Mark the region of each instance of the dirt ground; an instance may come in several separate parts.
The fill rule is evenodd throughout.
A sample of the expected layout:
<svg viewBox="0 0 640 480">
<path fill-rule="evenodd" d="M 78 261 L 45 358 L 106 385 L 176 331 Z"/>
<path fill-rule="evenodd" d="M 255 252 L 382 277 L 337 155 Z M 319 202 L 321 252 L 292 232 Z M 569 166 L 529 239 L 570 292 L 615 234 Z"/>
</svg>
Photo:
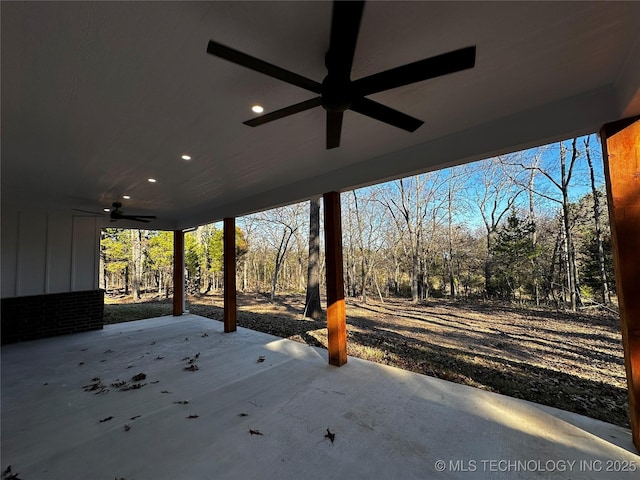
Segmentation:
<svg viewBox="0 0 640 480">
<path fill-rule="evenodd" d="M 416 305 L 405 299 L 368 300 L 367 304 L 351 299 L 347 299 L 348 349 L 349 355 L 571 411 L 622 426 L 628 427 L 627 390 L 618 316 L 610 312 L 574 313 L 525 308 L 490 302 L 453 302 L 441 300 Z M 238 325 L 316 346 L 326 347 L 326 325 L 324 320 L 318 321 L 302 318 L 304 295 L 279 296 L 273 304 L 266 295 L 238 294 Z M 215 295 L 188 298 L 187 307 L 192 313 L 222 321 L 222 296 Z M 105 305 L 105 312 L 112 308 L 126 305 Z"/>
</svg>

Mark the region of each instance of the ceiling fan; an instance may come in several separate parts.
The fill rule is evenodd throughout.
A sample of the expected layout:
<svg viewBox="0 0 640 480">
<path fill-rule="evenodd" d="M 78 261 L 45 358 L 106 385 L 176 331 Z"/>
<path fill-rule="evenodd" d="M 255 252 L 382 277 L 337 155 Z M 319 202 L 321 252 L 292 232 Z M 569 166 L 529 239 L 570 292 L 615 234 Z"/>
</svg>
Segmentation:
<svg viewBox="0 0 640 480">
<path fill-rule="evenodd" d="M 156 216 L 144 215 L 125 215 L 122 210 L 119 210 L 122 206 L 121 202 L 112 202 L 112 209 L 109 214 L 111 221 L 121 220 L 119 219 L 128 220 L 148 223 L 151 221 L 147 219 L 153 219 L 157 218 Z M 78 209 L 72 209 L 75 211 L 92 214 L 98 216 L 102 216 L 105 214 L 101 213 Z"/>
<path fill-rule="evenodd" d="M 364 5 L 364 1 L 334 1 L 329 49 L 325 56 L 326 78 L 320 83 L 253 57 L 211 40 L 206 50 L 210 54 L 307 90 L 320 95 L 314 98 L 286 107 L 247 121 L 243 123 L 254 127 L 319 106 L 326 110 L 326 149 L 339 147 L 344 111 L 351 110 L 412 133 L 425 122 L 366 98 L 368 95 L 475 67 L 476 46 L 470 46 L 408 64 L 352 81 L 350 77 L 357 39 Z"/>
<path fill-rule="evenodd" d="M 151 221 L 146 219 L 153 219 L 157 218 L 156 216 L 144 215 L 125 215 L 120 209 L 123 205 L 119 202 L 113 202 L 112 206 L 113 209 L 110 213 L 110 218 L 113 220 L 118 220 L 123 219 L 141 222 L 148 223 Z"/>
</svg>

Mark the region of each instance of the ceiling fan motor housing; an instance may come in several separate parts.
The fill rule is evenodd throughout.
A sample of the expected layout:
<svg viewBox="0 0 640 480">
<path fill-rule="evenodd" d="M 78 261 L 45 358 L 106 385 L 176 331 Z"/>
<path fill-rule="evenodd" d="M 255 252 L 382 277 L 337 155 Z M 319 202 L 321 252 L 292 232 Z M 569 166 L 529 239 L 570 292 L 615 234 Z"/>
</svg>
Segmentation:
<svg viewBox="0 0 640 480">
<path fill-rule="evenodd" d="M 322 105 L 325 110 L 332 112 L 343 112 L 347 110 L 351 107 L 353 100 L 353 89 L 351 81 L 348 76 L 329 73 L 322 82 Z"/>
</svg>

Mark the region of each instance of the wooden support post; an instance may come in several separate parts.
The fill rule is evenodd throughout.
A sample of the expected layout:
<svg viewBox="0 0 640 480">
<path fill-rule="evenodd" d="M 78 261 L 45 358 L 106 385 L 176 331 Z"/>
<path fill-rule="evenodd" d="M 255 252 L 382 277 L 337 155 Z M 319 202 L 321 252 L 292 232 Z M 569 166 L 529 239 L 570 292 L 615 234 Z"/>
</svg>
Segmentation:
<svg viewBox="0 0 640 480">
<path fill-rule="evenodd" d="M 636 448 L 640 451 L 640 116 L 604 125 L 600 133 L 602 142 L 613 252 L 625 364 L 627 378 L 632 436 Z"/>
<path fill-rule="evenodd" d="M 181 230 L 174 230 L 174 258 L 173 281 L 173 285 L 174 289 L 173 294 L 173 315 L 178 316 L 182 315 L 184 311 L 184 232 Z"/>
<path fill-rule="evenodd" d="M 329 363 L 336 366 L 341 366 L 347 362 L 346 329 L 346 316 L 344 294 L 343 265 L 340 192 L 330 192 L 323 195 L 325 230 L 327 302 L 328 351 Z"/>
<path fill-rule="evenodd" d="M 237 302 L 236 301 L 236 269 L 235 222 L 235 218 L 225 218 L 223 229 L 224 285 L 224 332 L 229 333 L 237 330 L 236 321 Z"/>
</svg>

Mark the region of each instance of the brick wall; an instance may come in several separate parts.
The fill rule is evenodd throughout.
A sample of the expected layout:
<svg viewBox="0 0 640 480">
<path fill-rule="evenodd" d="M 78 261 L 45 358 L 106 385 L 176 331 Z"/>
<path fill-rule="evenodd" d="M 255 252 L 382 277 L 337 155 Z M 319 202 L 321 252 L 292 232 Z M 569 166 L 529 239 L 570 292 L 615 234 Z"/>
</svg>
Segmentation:
<svg viewBox="0 0 640 480">
<path fill-rule="evenodd" d="M 12 343 L 103 328 L 104 290 L 96 290 L 29 296 L 5 298 L 1 299 L 1 344 Z"/>
</svg>

